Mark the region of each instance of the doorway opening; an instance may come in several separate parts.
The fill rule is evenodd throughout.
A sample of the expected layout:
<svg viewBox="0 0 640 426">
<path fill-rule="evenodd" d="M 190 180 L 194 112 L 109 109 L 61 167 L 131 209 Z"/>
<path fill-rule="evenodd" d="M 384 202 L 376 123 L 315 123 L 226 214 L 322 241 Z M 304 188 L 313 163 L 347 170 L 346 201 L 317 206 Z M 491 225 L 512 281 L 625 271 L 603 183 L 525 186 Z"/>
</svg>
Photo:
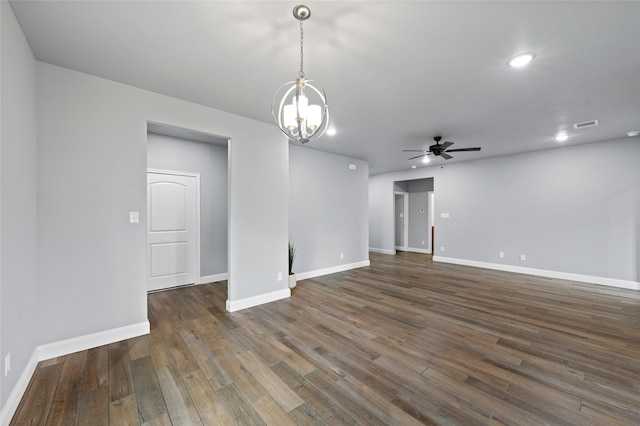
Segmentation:
<svg viewBox="0 0 640 426">
<path fill-rule="evenodd" d="M 147 122 L 147 164 L 148 170 L 147 199 L 147 282 L 149 291 L 174 287 L 178 285 L 187 285 L 216 282 L 228 280 L 228 209 L 229 163 L 228 148 L 229 138 L 160 123 Z M 194 227 L 195 235 L 186 225 L 193 220 L 197 221 Z M 195 179 L 196 189 L 191 189 L 190 179 Z M 191 198 L 195 190 L 195 204 Z M 189 211 L 195 208 L 195 215 Z M 184 225 L 185 231 L 178 231 Z"/>
<path fill-rule="evenodd" d="M 435 200 L 434 178 L 418 179 L 394 182 L 394 205 L 395 213 L 394 217 L 395 241 L 395 250 L 429 254 L 433 254 L 433 240 L 435 233 L 433 208 Z"/>
</svg>

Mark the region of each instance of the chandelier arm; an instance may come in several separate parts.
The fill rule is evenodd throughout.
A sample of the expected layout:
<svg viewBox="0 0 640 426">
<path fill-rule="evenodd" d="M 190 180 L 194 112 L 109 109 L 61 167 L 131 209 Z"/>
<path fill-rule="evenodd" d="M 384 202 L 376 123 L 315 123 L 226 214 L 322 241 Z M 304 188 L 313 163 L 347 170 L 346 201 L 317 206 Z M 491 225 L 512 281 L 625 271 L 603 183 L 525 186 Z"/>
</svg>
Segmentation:
<svg viewBox="0 0 640 426">
<path fill-rule="evenodd" d="M 306 126 L 303 130 L 303 121 L 305 120 L 300 119 L 301 115 L 299 98 L 302 94 L 302 88 L 300 83 L 296 83 L 295 99 L 296 111 L 296 118 L 298 130 L 298 135 L 306 139 Z M 302 25 L 302 21 L 301 22 Z"/>
<path fill-rule="evenodd" d="M 314 133 L 309 139 L 315 139 L 321 137 L 325 132 L 328 126 L 329 120 L 329 111 L 325 92 L 321 87 L 319 88 L 314 85 L 315 82 L 312 80 L 307 80 L 307 86 L 317 93 L 317 95 L 321 98 L 323 105 L 322 110 L 323 108 L 322 120 L 320 124 Z"/>
<path fill-rule="evenodd" d="M 296 138 L 297 136 L 296 132 L 290 130 L 284 125 L 284 121 L 283 108 L 286 101 L 290 93 L 296 88 L 295 81 L 290 81 L 290 82 L 283 84 L 278 90 L 274 96 L 274 102 L 272 105 L 272 114 L 278 125 L 281 131 L 289 138 L 293 137 Z M 273 107 L 275 104 L 275 100 L 280 92 L 289 85 L 292 85 L 285 92 L 281 97 L 280 103 L 276 113 Z"/>
</svg>

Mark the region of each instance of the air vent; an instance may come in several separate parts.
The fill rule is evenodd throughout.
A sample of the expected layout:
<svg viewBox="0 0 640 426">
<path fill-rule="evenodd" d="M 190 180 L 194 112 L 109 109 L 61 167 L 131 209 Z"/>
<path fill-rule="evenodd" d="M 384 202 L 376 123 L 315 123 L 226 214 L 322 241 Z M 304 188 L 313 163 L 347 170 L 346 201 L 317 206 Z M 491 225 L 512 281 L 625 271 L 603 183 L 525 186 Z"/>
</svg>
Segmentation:
<svg viewBox="0 0 640 426">
<path fill-rule="evenodd" d="M 574 129 L 581 129 L 583 128 L 597 126 L 598 124 L 598 120 L 589 120 L 591 121 L 586 121 L 578 123 L 573 124 Z"/>
</svg>

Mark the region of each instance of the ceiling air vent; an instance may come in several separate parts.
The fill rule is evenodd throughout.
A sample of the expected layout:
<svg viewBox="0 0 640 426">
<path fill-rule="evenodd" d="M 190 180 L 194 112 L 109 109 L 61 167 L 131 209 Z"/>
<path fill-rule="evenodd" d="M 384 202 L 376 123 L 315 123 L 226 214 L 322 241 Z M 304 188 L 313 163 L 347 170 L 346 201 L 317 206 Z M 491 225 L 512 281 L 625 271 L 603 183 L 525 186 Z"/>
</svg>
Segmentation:
<svg viewBox="0 0 640 426">
<path fill-rule="evenodd" d="M 581 129 L 583 128 L 597 126 L 598 124 L 598 120 L 589 120 L 591 121 L 586 121 L 578 123 L 573 124 L 574 129 Z"/>
</svg>

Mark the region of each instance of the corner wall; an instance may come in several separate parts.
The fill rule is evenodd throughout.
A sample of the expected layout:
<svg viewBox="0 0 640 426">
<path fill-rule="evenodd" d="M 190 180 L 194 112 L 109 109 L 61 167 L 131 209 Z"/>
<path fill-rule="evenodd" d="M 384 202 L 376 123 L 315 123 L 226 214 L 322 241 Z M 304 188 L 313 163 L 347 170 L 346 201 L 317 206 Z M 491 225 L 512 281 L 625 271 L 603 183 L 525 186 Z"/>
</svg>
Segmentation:
<svg viewBox="0 0 640 426">
<path fill-rule="evenodd" d="M 347 269 L 368 265 L 368 162 L 319 151 L 291 144 L 289 148 L 289 168 L 290 172 L 289 187 L 289 239 L 296 247 L 297 255 L 294 265 L 294 271 L 299 279 L 303 279 Z M 349 164 L 355 164 L 356 170 L 349 169 Z"/>
<path fill-rule="evenodd" d="M 0 5 L 0 61 L 1 65 L 0 78 L 1 105 L 0 110 L 0 233 L 0 389 L 1 424 L 8 422 L 31 375 L 34 365 L 31 359 L 37 344 L 37 312 L 38 308 L 37 281 L 37 213 L 36 96 L 36 64 L 26 40 L 7 1 L 1 0 Z M 4 359 L 10 353 L 11 369 L 5 378 L 4 374 Z"/>
</svg>

